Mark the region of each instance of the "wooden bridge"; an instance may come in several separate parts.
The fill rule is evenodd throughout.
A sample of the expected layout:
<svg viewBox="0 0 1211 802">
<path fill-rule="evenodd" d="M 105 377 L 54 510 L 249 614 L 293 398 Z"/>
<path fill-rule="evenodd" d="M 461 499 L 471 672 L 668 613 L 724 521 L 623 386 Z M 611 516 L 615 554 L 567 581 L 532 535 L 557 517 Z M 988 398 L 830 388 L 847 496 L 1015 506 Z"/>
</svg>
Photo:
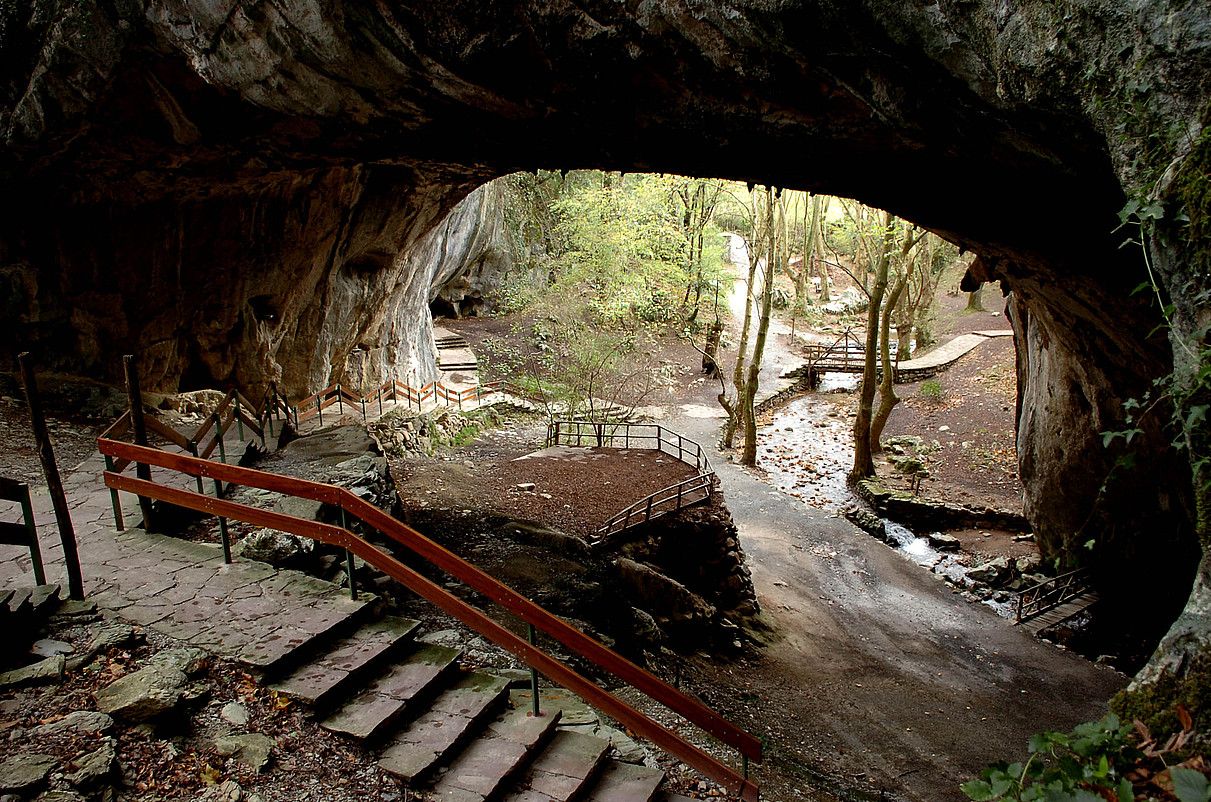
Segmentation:
<svg viewBox="0 0 1211 802">
<path fill-rule="evenodd" d="M 1025 589 L 1016 594 L 1015 624 L 1035 634 L 1072 618 L 1093 606 L 1099 599 L 1092 585 L 1090 574 L 1086 569 L 1076 569 Z"/>
<path fill-rule="evenodd" d="M 866 359 L 865 344 L 848 328 L 833 344 L 808 343 L 803 347 L 802 354 L 807 360 L 807 364 L 798 370 L 803 376 L 818 377 L 824 373 L 833 372 L 860 374 L 864 372 Z M 890 352 L 894 375 L 898 362 L 897 343 L 893 341 L 890 345 Z M 876 360 L 876 374 L 882 374 L 881 360 Z"/>
</svg>

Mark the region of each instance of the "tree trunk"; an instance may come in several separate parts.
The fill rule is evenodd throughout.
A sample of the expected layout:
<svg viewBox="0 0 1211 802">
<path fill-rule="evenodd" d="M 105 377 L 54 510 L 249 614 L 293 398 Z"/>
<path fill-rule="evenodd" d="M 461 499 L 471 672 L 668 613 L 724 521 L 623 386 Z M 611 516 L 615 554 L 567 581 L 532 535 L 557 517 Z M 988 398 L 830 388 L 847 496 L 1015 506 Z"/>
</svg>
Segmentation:
<svg viewBox="0 0 1211 802">
<path fill-rule="evenodd" d="M 717 319 L 711 325 L 707 335 L 702 358 L 702 373 L 714 378 L 720 373 L 717 362 L 717 355 L 723 328 L 722 322 Z"/>
<path fill-rule="evenodd" d="M 882 303 L 887 285 L 894 233 L 891 225 L 893 218 L 889 212 L 884 212 L 884 230 L 881 249 L 876 266 L 874 286 L 869 291 L 870 300 L 867 316 L 864 371 L 860 391 L 858 408 L 853 430 L 855 450 L 853 467 L 848 479 L 853 482 L 876 475 L 870 445 L 873 400 L 876 388 L 876 368 L 875 363 Z"/>
<path fill-rule="evenodd" d="M 774 200 L 772 190 L 766 187 L 767 211 L 767 229 L 768 247 L 761 301 L 761 308 L 757 335 L 743 396 L 745 438 L 741 464 L 752 467 L 756 465 L 756 454 L 757 440 L 754 402 L 759 383 L 759 373 L 770 320 L 775 267 L 780 256 L 778 245 L 779 241 L 785 243 L 785 236 L 779 237 L 774 225 L 773 204 Z M 785 217 L 780 212 L 781 222 L 785 226 Z"/>
<path fill-rule="evenodd" d="M 752 291 L 759 257 L 755 253 L 752 242 L 748 242 L 749 267 L 747 277 L 745 310 L 736 362 L 733 373 L 733 385 L 736 390 L 737 401 L 735 405 L 725 403 L 725 393 L 720 393 L 720 403 L 729 415 L 724 427 L 723 447 L 729 449 L 733 447 L 736 430 L 744 423 L 745 408 L 742 402 L 745 382 L 745 360 L 751 326 L 752 300 Z"/>
<path fill-rule="evenodd" d="M 986 311 L 982 304 L 982 298 L 983 284 L 974 291 L 968 294 L 968 300 L 964 311 L 973 312 L 982 312 Z"/>
<path fill-rule="evenodd" d="M 822 204 L 816 228 L 816 245 L 815 250 L 819 255 L 817 262 L 817 267 L 821 284 L 821 303 L 827 303 L 831 301 L 830 276 L 828 268 L 824 258 L 825 249 L 824 244 L 824 227 L 823 222 L 827 214 L 831 199 L 826 197 Z"/>
<path fill-rule="evenodd" d="M 894 392 L 894 372 L 890 356 L 890 319 L 907 283 L 906 276 L 901 276 L 890 293 L 881 315 L 880 326 L 880 354 L 882 373 L 879 389 L 879 405 L 872 419 L 869 436 L 872 455 L 881 452 L 881 436 L 893 408 L 901 400 Z"/>
</svg>

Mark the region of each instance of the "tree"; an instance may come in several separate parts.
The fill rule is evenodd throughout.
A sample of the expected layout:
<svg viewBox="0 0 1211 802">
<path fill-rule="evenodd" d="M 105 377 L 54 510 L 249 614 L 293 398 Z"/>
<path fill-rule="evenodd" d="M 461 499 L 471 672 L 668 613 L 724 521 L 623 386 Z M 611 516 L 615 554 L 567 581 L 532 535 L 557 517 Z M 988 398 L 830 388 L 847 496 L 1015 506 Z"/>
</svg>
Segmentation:
<svg viewBox="0 0 1211 802">
<path fill-rule="evenodd" d="M 779 260 L 785 260 L 787 247 L 785 199 L 779 196 L 776 204 L 774 190 L 767 186 L 763 191 L 749 193 L 747 210 L 749 235 L 745 238 L 748 255 L 747 286 L 745 309 L 740 338 L 739 350 L 732 374 L 734 397 L 729 398 L 726 386 L 722 387 L 717 399 L 729 417 L 724 426 L 723 444 L 725 448 L 733 448 L 736 431 L 743 430 L 745 436 L 741 459 L 742 464 L 756 465 L 756 421 L 754 411 L 759 373 L 769 326 L 775 270 Z M 759 270 L 762 279 L 757 326 L 751 355 L 748 342 L 753 335 L 754 289 Z"/>
<path fill-rule="evenodd" d="M 895 284 L 885 303 L 880 315 L 879 336 L 879 356 L 882 371 L 879 389 L 879 405 L 873 416 L 868 436 L 871 453 L 881 452 L 881 436 L 893 408 L 900 400 L 894 390 L 894 370 L 890 356 L 890 321 L 915 271 L 917 256 L 914 249 L 925 235 L 924 231 L 915 234 L 912 228 L 904 232 L 899 259 L 903 265 Z M 873 361 L 873 357 L 868 351 L 866 358 L 868 364 Z"/>
<path fill-rule="evenodd" d="M 873 413 L 873 403 L 876 387 L 876 375 L 875 354 L 878 341 L 881 308 L 887 285 L 895 234 L 892 214 L 884 211 L 878 255 L 874 264 L 874 283 L 869 292 L 865 346 L 866 358 L 853 431 L 855 448 L 854 463 L 849 476 L 851 483 L 876 475 L 873 459 L 870 436 Z"/>
</svg>

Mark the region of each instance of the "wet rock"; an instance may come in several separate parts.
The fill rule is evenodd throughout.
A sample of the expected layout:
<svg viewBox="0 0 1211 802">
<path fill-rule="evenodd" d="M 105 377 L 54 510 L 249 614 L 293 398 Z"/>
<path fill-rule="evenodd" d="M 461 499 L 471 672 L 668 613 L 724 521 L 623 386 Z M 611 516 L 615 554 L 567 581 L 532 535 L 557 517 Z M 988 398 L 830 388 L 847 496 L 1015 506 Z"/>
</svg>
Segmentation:
<svg viewBox="0 0 1211 802">
<path fill-rule="evenodd" d="M 50 773 L 58 764 L 58 760 L 51 755 L 34 753 L 12 756 L 0 763 L 0 792 L 13 792 L 21 794 L 27 793 L 42 784 Z"/>
<path fill-rule="evenodd" d="M 36 737 L 44 737 L 67 731 L 72 731 L 88 734 L 109 732 L 115 723 L 112 717 L 99 711 L 80 710 L 71 712 L 62 718 L 39 726 L 33 731 Z"/>
<path fill-rule="evenodd" d="M 268 764 L 273 749 L 276 745 L 276 741 L 271 737 L 258 733 L 221 736 L 215 739 L 214 744 L 216 751 L 223 756 L 233 756 L 238 760 L 258 772 Z"/>
<path fill-rule="evenodd" d="M 62 677 L 66 662 L 63 655 L 54 655 L 27 666 L 0 674 L 0 688 L 11 688 L 57 681 Z"/>
<path fill-rule="evenodd" d="M 162 651 L 153 656 L 146 667 L 119 679 L 97 692 L 95 698 L 99 709 L 103 712 L 133 722 L 148 721 L 171 711 L 193 694 L 189 676 L 197 672 L 204 664 L 205 654 L 199 650 L 182 648 Z"/>
<path fill-rule="evenodd" d="M 220 712 L 220 717 L 225 721 L 235 727 L 244 727 L 248 724 L 250 717 L 248 710 L 244 705 L 236 701 L 232 701 L 224 705 Z"/>
<path fill-rule="evenodd" d="M 315 542 L 309 539 L 271 529 L 263 528 L 255 530 L 243 538 L 236 546 L 234 550 L 237 556 L 278 566 L 298 565 L 307 561 L 313 556 L 315 549 Z"/>
<path fill-rule="evenodd" d="M 956 537 L 942 533 L 935 532 L 927 535 L 926 538 L 930 545 L 939 551 L 943 551 L 952 552 L 961 550 L 961 541 Z"/>
<path fill-rule="evenodd" d="M 845 517 L 861 529 L 882 541 L 887 541 L 886 525 L 883 519 L 864 507 L 852 506 L 844 510 Z"/>
<path fill-rule="evenodd" d="M 85 788 L 93 786 L 107 778 L 113 771 L 116 761 L 116 741 L 112 738 L 106 738 L 98 748 L 74 760 L 75 770 L 65 775 L 65 779 L 76 787 Z"/>
<path fill-rule="evenodd" d="M 999 557 L 967 570 L 966 575 L 970 580 L 984 585 L 995 586 L 1008 581 L 1013 577 L 1014 569 L 1013 562 L 1007 557 Z"/>
</svg>

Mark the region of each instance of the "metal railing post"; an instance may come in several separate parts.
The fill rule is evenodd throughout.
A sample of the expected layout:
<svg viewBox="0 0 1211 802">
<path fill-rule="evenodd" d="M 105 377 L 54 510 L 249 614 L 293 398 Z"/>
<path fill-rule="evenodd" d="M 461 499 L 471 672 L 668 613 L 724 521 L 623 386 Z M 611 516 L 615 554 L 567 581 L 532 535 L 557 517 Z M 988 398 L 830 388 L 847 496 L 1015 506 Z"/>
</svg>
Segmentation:
<svg viewBox="0 0 1211 802">
<path fill-rule="evenodd" d="M 218 519 L 219 524 L 223 554 L 225 564 L 232 564 L 232 558 L 230 538 L 226 518 L 220 516 Z M 216 497 L 221 497 L 222 493 L 222 484 L 220 480 L 216 479 L 214 481 Z"/>
<path fill-rule="evenodd" d="M 343 397 L 341 385 L 338 382 L 335 386 L 337 395 L 338 407 L 338 414 L 343 415 Z"/>
<path fill-rule="evenodd" d="M 125 531 L 123 516 L 119 494 L 117 490 L 110 488 L 111 503 L 115 522 L 116 529 L 120 532 Z M 113 472 L 115 467 L 114 462 L 111 456 L 105 454 L 105 467 L 107 472 Z"/>
<path fill-rule="evenodd" d="M 227 463 L 224 436 L 221 419 L 217 413 L 212 413 L 212 417 L 215 427 L 218 449 L 220 456 L 220 461 L 225 464 Z"/>
<path fill-rule="evenodd" d="M 240 405 L 239 396 L 237 393 L 233 399 L 235 414 L 235 419 L 237 427 L 237 435 L 239 439 L 243 440 L 245 435 L 244 434 L 242 419 L 240 415 Z"/>
<path fill-rule="evenodd" d="M 123 357 L 131 416 L 131 425 L 135 445 L 146 446 L 148 441 L 144 419 L 137 366 L 133 355 L 127 355 Z M 151 498 L 143 496 L 137 496 L 144 520 L 143 522 L 145 531 L 151 531 L 153 527 L 154 512 Z M 149 464 L 136 462 L 136 475 L 140 480 L 151 481 L 151 472 Z"/>
<path fill-rule="evenodd" d="M 358 598 L 358 593 L 355 581 L 355 564 L 354 555 L 352 551 L 346 548 L 345 552 L 346 556 L 346 568 L 348 577 L 350 596 L 355 602 Z M 348 523 L 346 511 L 342 508 L 340 514 L 341 527 L 348 532 Z"/>
<path fill-rule="evenodd" d="M 360 401 L 361 408 L 361 412 L 364 423 L 367 419 L 365 401 L 365 397 L 363 396 Z"/>
<path fill-rule="evenodd" d="M 322 413 L 322 406 L 320 396 L 317 395 L 315 399 L 317 410 L 317 414 L 318 422 L 321 427 L 323 426 Z"/>
<path fill-rule="evenodd" d="M 196 441 L 189 439 L 187 449 L 191 456 L 196 458 L 200 455 Z M 198 494 L 204 494 L 204 486 L 202 477 L 199 474 L 196 478 L 196 483 Z"/>
<path fill-rule="evenodd" d="M 540 703 L 539 679 L 537 670 L 534 667 L 530 667 L 530 673 L 532 696 L 532 710 L 533 716 L 537 717 L 541 716 Z M 528 629 L 529 641 L 531 645 L 537 647 L 537 632 L 534 624 L 528 624 Z"/>
<path fill-rule="evenodd" d="M 377 399 L 379 415 L 381 417 L 383 414 L 382 391 L 382 387 L 380 386 L 377 393 Z"/>
</svg>

